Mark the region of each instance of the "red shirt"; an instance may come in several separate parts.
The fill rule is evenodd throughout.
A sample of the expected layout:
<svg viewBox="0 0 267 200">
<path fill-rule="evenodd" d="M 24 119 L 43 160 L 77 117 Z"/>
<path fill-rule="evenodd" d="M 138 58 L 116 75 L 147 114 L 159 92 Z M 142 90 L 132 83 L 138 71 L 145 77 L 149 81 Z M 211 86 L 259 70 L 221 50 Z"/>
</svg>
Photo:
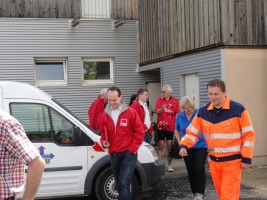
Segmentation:
<svg viewBox="0 0 267 200">
<path fill-rule="evenodd" d="M 145 133 L 140 119 L 137 113 L 134 109 L 123 104 L 123 106 L 117 122 L 116 129 L 114 123 L 111 117 L 110 107 L 111 106 L 107 105 L 100 124 L 101 136 L 101 144 L 103 144 L 103 141 L 106 141 L 105 130 L 104 126 L 106 126 L 108 131 L 108 140 L 110 144 L 109 153 L 116 153 L 128 150 L 133 153 L 137 152 L 139 147 L 142 143 L 144 139 Z"/>
<path fill-rule="evenodd" d="M 89 119 L 89 127 L 93 129 L 93 130 L 97 130 L 97 123 L 98 115 L 104 111 L 104 99 L 101 99 L 99 95 L 98 98 L 98 99 L 93 102 L 90 107 L 88 111 Z"/>
<path fill-rule="evenodd" d="M 174 131 L 175 122 L 176 118 L 176 115 L 180 112 L 180 108 L 178 99 L 171 97 L 170 98 L 168 101 L 162 97 L 159 97 L 157 100 L 156 104 L 155 109 L 156 110 L 160 109 L 165 103 L 166 107 L 162 112 L 162 113 L 158 115 L 157 120 L 157 129 L 159 130 L 163 130 Z"/>
</svg>

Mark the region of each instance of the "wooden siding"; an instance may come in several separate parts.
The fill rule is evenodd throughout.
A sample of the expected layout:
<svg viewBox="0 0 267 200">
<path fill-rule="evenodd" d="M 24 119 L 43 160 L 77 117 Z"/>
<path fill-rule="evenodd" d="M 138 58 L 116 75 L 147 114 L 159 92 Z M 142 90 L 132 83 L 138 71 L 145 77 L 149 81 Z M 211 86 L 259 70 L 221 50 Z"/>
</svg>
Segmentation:
<svg viewBox="0 0 267 200">
<path fill-rule="evenodd" d="M 139 0 L 111 0 L 111 18 L 114 19 L 128 19 L 137 20 L 139 16 L 138 15 L 138 10 Z"/>
<path fill-rule="evenodd" d="M 80 17 L 80 7 L 81 3 L 80 0 L 0 0 L 0 17 L 4 17 L 25 18 L 75 18 Z"/>
<path fill-rule="evenodd" d="M 266 31 L 267 23 L 267 0 L 224 0 L 221 2 L 222 22 L 221 20 L 222 26 L 222 42 L 226 45 L 267 45 L 267 29 Z"/>
<path fill-rule="evenodd" d="M 23 18 L 82 18 L 81 5 L 81 0 L 0 0 L 0 17 Z M 138 19 L 138 4 L 139 0 L 111 0 L 111 19 L 130 19 L 134 20 Z M 101 6 L 106 6 L 105 4 Z M 91 18 L 96 18 L 95 16 Z"/>
<path fill-rule="evenodd" d="M 248 46 L 262 46 L 267 45 L 267 0 L 147 0 L 139 2 L 139 15 L 140 61 L 140 65 L 142 65 L 176 56 L 178 55 L 212 47 L 219 45 Z"/>
<path fill-rule="evenodd" d="M 146 1 L 140 1 L 139 11 L 140 27 L 140 63 L 171 56 L 180 53 L 220 43 L 219 0 L 148 0 Z"/>
</svg>

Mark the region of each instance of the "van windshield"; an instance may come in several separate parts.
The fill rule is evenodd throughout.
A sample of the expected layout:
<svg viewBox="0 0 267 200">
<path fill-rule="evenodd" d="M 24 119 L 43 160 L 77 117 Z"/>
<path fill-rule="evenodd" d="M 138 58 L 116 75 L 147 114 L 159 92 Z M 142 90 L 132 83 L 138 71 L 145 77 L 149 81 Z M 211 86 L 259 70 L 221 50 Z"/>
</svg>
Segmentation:
<svg viewBox="0 0 267 200">
<path fill-rule="evenodd" d="M 94 132 L 95 134 L 95 132 L 87 126 L 89 125 L 85 123 L 87 122 L 85 122 L 77 117 L 77 116 L 66 107 L 60 103 L 60 102 L 53 98 L 52 97 L 52 101 L 53 101 L 58 105 L 61 107 L 70 114 L 74 117 L 79 121 L 85 125 L 86 127 L 87 128 Z"/>
</svg>

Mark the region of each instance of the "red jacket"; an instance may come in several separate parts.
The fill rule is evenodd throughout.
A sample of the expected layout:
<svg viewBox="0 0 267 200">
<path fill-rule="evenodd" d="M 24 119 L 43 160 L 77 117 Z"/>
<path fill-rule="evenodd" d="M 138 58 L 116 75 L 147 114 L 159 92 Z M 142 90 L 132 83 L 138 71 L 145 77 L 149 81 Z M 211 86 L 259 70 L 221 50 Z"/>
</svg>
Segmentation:
<svg viewBox="0 0 267 200">
<path fill-rule="evenodd" d="M 148 129 L 146 125 L 144 123 L 145 115 L 145 111 L 142 105 L 139 104 L 139 100 L 137 97 L 136 100 L 131 106 L 133 108 L 137 111 L 138 114 L 143 125 L 144 130 Z M 150 127 L 149 131 L 151 135 L 153 131 L 153 129 L 152 124 L 150 120 Z"/>
<path fill-rule="evenodd" d="M 97 130 L 97 123 L 98 115 L 104 111 L 104 99 L 101 99 L 99 95 L 98 98 L 98 99 L 93 102 L 88 110 L 89 120 L 89 127 L 93 129 L 93 130 Z"/>
<path fill-rule="evenodd" d="M 139 147 L 142 143 L 144 139 L 145 133 L 140 119 L 136 111 L 132 107 L 128 107 L 124 104 L 122 104 L 122 109 L 117 122 L 116 129 L 114 123 L 111 117 L 110 107 L 111 106 L 107 105 L 101 122 L 100 121 L 101 139 L 100 139 L 102 145 L 104 141 L 108 140 L 110 144 L 109 153 L 116 153 L 128 150 L 133 153 L 137 152 Z M 108 135 L 108 139 L 106 139 L 105 132 L 105 126 L 107 127 Z"/>
</svg>

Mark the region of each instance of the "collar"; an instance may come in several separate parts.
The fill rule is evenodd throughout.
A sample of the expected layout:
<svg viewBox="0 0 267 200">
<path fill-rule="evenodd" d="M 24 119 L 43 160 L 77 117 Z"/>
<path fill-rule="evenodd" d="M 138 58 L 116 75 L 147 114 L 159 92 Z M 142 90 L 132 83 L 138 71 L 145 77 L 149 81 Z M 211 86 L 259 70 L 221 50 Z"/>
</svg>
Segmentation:
<svg viewBox="0 0 267 200">
<path fill-rule="evenodd" d="M 222 107 L 224 109 L 230 109 L 230 100 L 227 95 L 226 97 L 225 95 L 225 101 Z M 214 109 L 214 106 L 211 102 L 209 106 L 207 109 L 207 110 L 211 110 Z"/>
<path fill-rule="evenodd" d="M 103 100 L 104 101 L 103 97 L 102 99 L 101 96 L 98 96 L 99 101 L 100 100 Z"/>
<path fill-rule="evenodd" d="M 166 101 L 167 101 L 166 99 L 161 96 L 162 99 Z M 169 99 L 168 102 L 170 99 L 172 99 L 172 96 L 171 95 Z"/>
<path fill-rule="evenodd" d="M 110 108 L 110 112 L 114 111 L 119 112 L 122 110 L 122 103 L 121 105 L 117 110 L 113 110 L 111 106 Z"/>
<path fill-rule="evenodd" d="M 141 100 L 137 99 L 139 105 L 144 106 L 148 105 L 147 104 L 146 102 L 142 102 Z"/>
</svg>

